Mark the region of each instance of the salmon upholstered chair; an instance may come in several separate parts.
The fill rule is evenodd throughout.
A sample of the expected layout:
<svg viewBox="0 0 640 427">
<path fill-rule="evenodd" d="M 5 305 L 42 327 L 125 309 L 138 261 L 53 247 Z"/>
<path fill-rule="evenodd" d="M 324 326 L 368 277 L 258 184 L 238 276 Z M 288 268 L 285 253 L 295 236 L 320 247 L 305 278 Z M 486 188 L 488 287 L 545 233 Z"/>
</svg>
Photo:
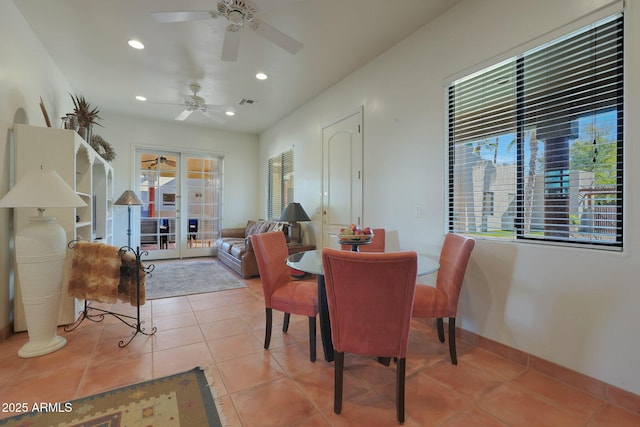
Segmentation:
<svg viewBox="0 0 640 427">
<path fill-rule="evenodd" d="M 284 312 L 283 332 L 287 333 L 290 313 L 307 316 L 309 320 L 310 361 L 316 362 L 316 316 L 318 312 L 318 291 L 316 282 L 302 281 L 291 281 L 290 270 L 285 262 L 288 252 L 285 235 L 280 231 L 276 231 L 251 235 L 251 243 L 254 249 L 259 272 L 263 287 L 266 310 L 266 323 L 264 348 L 268 349 L 270 343 L 272 327 L 272 309 Z"/>
<path fill-rule="evenodd" d="M 334 410 L 338 415 L 342 409 L 344 357 L 345 352 L 387 358 L 397 358 L 396 399 L 397 419 L 399 423 L 404 423 L 404 407 L 406 356 L 416 282 L 417 266 L 417 257 L 416 252 L 362 253 L 324 248 L 323 253 L 323 264 L 334 351 L 335 369 Z"/>
<path fill-rule="evenodd" d="M 357 248 L 359 252 L 385 252 L 385 228 L 378 228 L 376 229 L 372 229 L 374 236 L 370 244 L 366 245 L 362 245 Z M 353 245 L 341 245 L 341 250 L 351 250 Z"/>
<path fill-rule="evenodd" d="M 413 313 L 413 318 L 436 318 L 439 341 L 445 342 L 443 318 L 448 317 L 448 328 L 450 356 L 452 365 L 457 365 L 457 360 L 455 340 L 455 320 L 457 312 L 458 301 L 469 258 L 475 244 L 475 239 L 465 236 L 449 233 L 445 238 L 439 260 L 440 265 L 437 275 L 435 287 L 427 285 L 417 284 Z"/>
</svg>

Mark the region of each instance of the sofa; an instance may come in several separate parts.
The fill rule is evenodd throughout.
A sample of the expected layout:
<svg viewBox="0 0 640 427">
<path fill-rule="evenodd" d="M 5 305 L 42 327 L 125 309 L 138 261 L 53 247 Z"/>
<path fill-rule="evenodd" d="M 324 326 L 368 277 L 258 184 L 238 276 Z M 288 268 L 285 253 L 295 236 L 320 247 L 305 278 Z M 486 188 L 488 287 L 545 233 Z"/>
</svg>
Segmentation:
<svg viewBox="0 0 640 427">
<path fill-rule="evenodd" d="M 282 231 L 289 242 L 288 224 L 284 222 L 259 220 L 257 221 L 249 220 L 245 227 L 237 228 L 230 228 L 222 229 L 220 233 L 220 238 L 216 240 L 217 256 L 220 261 L 246 279 L 252 277 L 259 276 L 257 263 L 250 239 L 251 234 L 255 234 L 276 231 Z"/>
</svg>

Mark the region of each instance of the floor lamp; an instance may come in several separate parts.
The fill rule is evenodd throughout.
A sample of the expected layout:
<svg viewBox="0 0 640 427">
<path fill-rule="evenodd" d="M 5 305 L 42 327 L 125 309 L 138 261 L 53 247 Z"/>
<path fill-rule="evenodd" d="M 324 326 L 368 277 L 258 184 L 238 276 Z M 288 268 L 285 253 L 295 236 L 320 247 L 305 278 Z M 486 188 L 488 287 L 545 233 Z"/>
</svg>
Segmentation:
<svg viewBox="0 0 640 427">
<path fill-rule="evenodd" d="M 65 346 L 66 339 L 57 335 L 57 322 L 65 259 L 67 251 L 67 237 L 64 229 L 57 223 L 55 217 L 43 215 L 46 208 L 68 208 L 86 206 L 86 204 L 64 180 L 54 171 L 41 169 L 29 170 L 25 175 L 0 201 L 0 207 L 9 208 L 37 208 L 38 216 L 30 217 L 28 223 L 15 233 L 15 257 L 26 321 L 29 341 L 19 349 L 18 355 L 25 358 L 39 356 L 53 352 Z"/>
<path fill-rule="evenodd" d="M 143 203 L 133 190 L 126 190 L 114 203 L 114 205 L 126 205 L 128 208 L 128 227 L 127 231 L 128 241 L 128 247 L 133 249 L 131 246 L 131 206 L 142 206 Z"/>
</svg>

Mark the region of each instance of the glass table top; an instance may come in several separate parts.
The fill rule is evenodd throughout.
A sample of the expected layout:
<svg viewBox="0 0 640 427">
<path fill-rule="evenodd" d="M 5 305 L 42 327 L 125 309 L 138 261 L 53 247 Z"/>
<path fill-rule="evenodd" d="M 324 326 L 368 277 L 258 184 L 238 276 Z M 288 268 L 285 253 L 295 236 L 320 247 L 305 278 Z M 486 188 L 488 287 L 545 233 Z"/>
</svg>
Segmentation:
<svg viewBox="0 0 640 427">
<path fill-rule="evenodd" d="M 322 254 L 322 250 L 311 250 L 292 254 L 287 258 L 286 262 L 289 267 L 312 274 L 323 275 Z M 418 254 L 417 259 L 417 275 L 419 276 L 429 274 L 437 271 L 439 267 L 439 262 L 432 258 Z"/>
</svg>

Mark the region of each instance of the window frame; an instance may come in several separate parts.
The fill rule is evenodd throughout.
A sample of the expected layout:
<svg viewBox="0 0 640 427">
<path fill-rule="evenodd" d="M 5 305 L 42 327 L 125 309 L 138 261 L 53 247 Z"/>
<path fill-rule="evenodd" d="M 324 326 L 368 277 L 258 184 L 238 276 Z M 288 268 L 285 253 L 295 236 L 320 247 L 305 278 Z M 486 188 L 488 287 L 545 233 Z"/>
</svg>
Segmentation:
<svg viewBox="0 0 640 427">
<path fill-rule="evenodd" d="M 279 220 L 282 213 L 288 204 L 293 202 L 294 178 L 294 150 L 292 148 L 269 158 L 267 162 L 267 179 L 268 185 L 267 220 Z"/>
<path fill-rule="evenodd" d="M 615 189 L 616 211 L 615 216 L 615 238 L 611 240 L 598 240 L 592 236 L 588 238 L 577 238 L 568 230 L 564 238 L 555 238 L 546 234 L 551 232 L 545 221 L 543 231 L 545 237 L 533 237 L 525 234 L 525 190 L 527 178 L 525 171 L 525 117 L 530 110 L 525 108 L 524 97 L 524 60 L 549 45 L 559 44 L 576 33 L 593 31 L 613 21 L 615 29 L 611 29 L 611 34 L 619 34 L 620 40 L 615 49 L 617 68 L 624 70 L 624 14 L 620 12 L 586 26 L 565 36 L 468 75 L 447 85 L 447 100 L 448 126 L 447 130 L 448 156 L 447 231 L 472 234 L 476 237 L 492 238 L 485 234 L 484 223 L 479 227 L 478 221 L 472 226 L 463 223 L 462 230 L 458 229 L 457 223 L 459 223 L 456 197 L 469 197 L 477 194 L 477 189 L 467 194 L 463 192 L 458 195 L 455 190 L 456 180 L 461 181 L 461 177 L 456 174 L 456 147 L 465 141 L 465 137 L 458 139 L 456 133 L 456 119 L 465 120 L 464 114 L 460 113 L 456 117 L 456 83 L 469 80 L 506 66 L 513 65 L 514 80 L 513 106 L 506 107 L 502 104 L 497 104 L 501 110 L 509 112 L 498 115 L 490 115 L 480 112 L 495 121 L 487 123 L 489 127 L 498 128 L 502 126 L 501 121 L 510 120 L 509 115 L 513 115 L 516 151 L 515 161 L 516 173 L 515 181 L 516 197 L 513 234 L 507 237 L 496 237 L 496 239 L 522 241 L 537 243 L 622 250 L 624 241 L 624 201 L 623 197 L 624 157 L 623 121 L 624 117 L 624 71 L 616 77 L 617 89 L 612 97 L 616 114 L 615 121 L 616 126 L 614 142 L 617 152 L 615 165 L 617 169 Z M 474 127 L 482 127 L 482 123 L 465 127 L 467 142 L 497 135 L 474 130 Z M 569 190 L 569 173 L 555 172 L 559 194 Z M 596 107 L 586 102 L 579 105 L 595 117 L 601 111 Z M 487 189 L 482 189 L 480 195 L 479 209 L 485 210 Z M 550 179 L 554 173 L 535 174 L 542 180 Z M 541 209 L 547 215 L 551 209 L 543 202 Z M 545 184 L 542 189 L 545 193 L 553 189 Z M 565 221 L 570 222 L 571 213 L 567 212 Z M 597 226 L 593 226 L 591 233 L 595 235 Z M 483 103 L 484 107 L 477 107 L 478 112 L 488 106 Z M 475 199 L 470 204 L 476 210 Z M 475 227 L 482 228 L 480 232 L 475 231 Z M 561 79 L 554 75 L 555 80 Z"/>
</svg>

